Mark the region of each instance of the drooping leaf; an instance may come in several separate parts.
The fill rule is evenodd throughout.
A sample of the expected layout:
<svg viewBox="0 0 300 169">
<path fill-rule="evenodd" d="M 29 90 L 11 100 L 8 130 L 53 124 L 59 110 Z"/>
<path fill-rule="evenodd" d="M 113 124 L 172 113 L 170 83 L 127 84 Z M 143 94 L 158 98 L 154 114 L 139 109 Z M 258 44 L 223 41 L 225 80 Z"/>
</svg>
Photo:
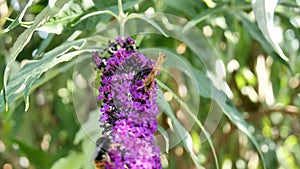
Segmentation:
<svg viewBox="0 0 300 169">
<path fill-rule="evenodd" d="M 208 9 L 198 15 L 197 15 L 187 23 L 183 30 L 184 31 L 189 29 L 194 26 L 195 26 L 199 23 L 206 19 L 212 15 L 218 12 L 222 12 L 223 8 L 224 10 L 226 6 L 223 5 L 226 3 L 219 3 L 218 5 L 213 8 Z"/>
<path fill-rule="evenodd" d="M 8 78 L 9 78 L 9 73 L 11 68 L 11 64 L 15 61 L 18 55 L 22 50 L 29 42 L 33 34 L 33 33 L 36 29 L 38 27 L 47 21 L 47 19 L 53 17 L 63 6 L 67 1 L 68 0 L 58 0 L 56 3 L 54 8 L 47 7 L 35 18 L 34 23 L 30 28 L 25 30 L 18 38 L 11 49 L 9 50 L 9 54 L 7 64 L 5 68 L 3 80 L 4 82 L 4 91 L 3 89 L 4 97 L 4 101 L 6 106 L 6 110 L 8 110 L 7 98 L 6 94 Z"/>
<path fill-rule="evenodd" d="M 287 61 L 285 60 L 277 54 L 272 46 L 268 43 L 266 39 L 255 23 L 252 22 L 246 17 L 244 12 L 239 11 L 239 12 L 234 13 L 235 15 L 237 14 L 239 20 L 243 23 L 244 27 L 246 27 L 249 32 L 250 35 L 261 44 L 264 50 L 274 58 L 274 59 L 290 68 L 290 67 Z"/>
<path fill-rule="evenodd" d="M 161 90 L 158 90 L 158 97 L 161 98 L 160 102 L 158 102 L 158 104 L 161 110 L 163 110 L 166 115 L 170 118 L 174 127 L 175 137 L 178 137 L 182 139 L 183 146 L 187 152 L 188 152 L 192 159 L 197 169 L 204 169 L 204 168 L 196 155 L 193 151 L 192 146 L 191 137 L 189 133 L 182 125 L 177 119 L 174 114 L 170 106 L 166 100 L 164 99 L 163 94 Z M 173 141 L 172 139 L 169 141 Z"/>
<path fill-rule="evenodd" d="M 141 14 L 134 13 L 130 14 L 127 18 L 128 20 L 133 19 L 141 19 L 147 22 L 157 29 L 160 33 L 162 33 L 165 37 L 169 37 L 163 30 L 160 26 L 149 17 L 146 16 L 148 15 Z"/>
<path fill-rule="evenodd" d="M 210 96 L 211 99 L 215 100 L 218 105 L 223 111 L 224 113 L 232 123 L 236 125 L 238 129 L 242 131 L 243 133 L 247 135 L 256 148 L 261 158 L 263 167 L 264 168 L 266 169 L 266 164 L 265 159 L 259 144 L 258 143 L 255 137 L 249 130 L 249 126 L 242 115 L 232 104 L 230 100 L 226 95 L 226 94 L 219 90 L 215 88 L 209 78 L 206 77 L 207 81 L 205 83 L 209 82 L 210 83 L 212 88 L 211 89 L 212 92 Z M 197 82 L 202 83 L 204 83 L 200 81 L 204 78 L 197 77 Z M 201 71 L 194 70 L 195 75 L 196 74 L 201 74 Z M 203 90 L 201 86 L 201 83 L 197 86 L 199 87 L 199 91 Z"/>
<path fill-rule="evenodd" d="M 100 2 L 96 1 L 92 4 L 86 6 L 84 2 L 76 1 L 78 0 L 73 0 L 66 4 L 62 10 L 61 10 L 57 16 L 50 20 L 44 25 L 37 30 L 39 30 L 51 33 L 61 34 L 63 30 L 68 29 L 78 30 L 93 29 L 100 22 L 108 22 L 111 17 L 117 18 L 118 9 L 116 3 L 112 2 Z M 141 0 L 136 0 L 134 1 L 124 2 L 123 6 L 125 10 L 141 2 Z M 100 3 L 103 6 L 99 6 Z"/>
<path fill-rule="evenodd" d="M 274 49 L 278 54 L 284 61 L 288 62 L 289 60 L 283 52 L 279 44 L 276 40 L 274 35 L 276 35 L 274 24 L 274 14 L 276 6 L 277 6 L 278 0 L 253 0 L 252 2 L 252 6 L 257 23 L 259 28 L 264 36 L 268 42 Z"/>
<path fill-rule="evenodd" d="M 60 46 L 46 53 L 42 59 L 40 60 L 35 60 L 28 63 L 16 74 L 12 80 L 10 80 L 7 86 L 7 98 L 10 98 L 11 95 L 19 93 L 19 94 L 24 92 L 24 99 L 28 101 L 28 96 L 30 88 L 37 79 L 46 71 L 50 69 L 60 63 L 71 60 L 74 57 L 82 53 L 87 52 L 91 52 L 95 50 L 80 50 L 83 46 L 85 44 L 86 40 L 82 39 L 83 40 L 79 40 L 71 42 L 67 42 Z M 67 52 L 72 49 L 77 49 L 78 51 L 67 53 Z M 4 106 L 5 102 L 0 102 L 0 107 Z M 26 105 L 26 109 L 28 109 L 28 102 Z M 8 100 L 8 102 L 12 102 L 14 100 Z"/>
<path fill-rule="evenodd" d="M 177 102 L 183 106 L 183 107 L 188 113 L 195 121 L 196 123 L 202 131 L 207 139 L 212 150 L 215 161 L 216 169 L 219 169 L 218 159 L 216 153 L 214 146 L 212 142 L 212 139 L 209 134 L 200 121 L 197 117 L 183 101 L 169 88 L 164 84 L 158 80 L 157 79 L 157 84 L 164 89 L 171 93 L 174 98 Z M 192 148 L 191 151 L 193 151 Z"/>
<path fill-rule="evenodd" d="M 118 17 L 116 14 L 109 10 L 100 10 L 102 11 L 97 11 L 89 13 L 81 17 L 80 18 L 80 19 L 73 24 L 71 25 L 74 26 L 86 19 L 90 17 L 103 14 L 107 14 L 112 16 L 116 18 Z"/>
<path fill-rule="evenodd" d="M 169 138 L 167 133 L 164 128 L 160 125 L 158 125 L 158 130 L 163 136 L 165 140 L 166 144 L 166 151 L 168 154 L 169 150 Z"/>
<path fill-rule="evenodd" d="M 77 61 L 74 60 L 70 61 L 64 65 L 56 69 L 52 69 L 44 73 L 46 75 L 36 81 L 31 87 L 30 92 L 41 86 L 55 77 L 65 72 L 73 66 L 76 62 Z M 19 99 L 23 96 L 23 93 L 18 93 L 14 92 L 16 93 L 10 93 L 12 94 L 8 95 L 9 106 L 12 106 L 12 103 L 14 106 L 18 106 L 19 104 L 19 103 L 15 101 Z M 0 103 L 4 103 L 3 96 L 3 90 L 1 90 L 0 93 Z M 0 112 L 4 111 L 5 107 L 5 105 L 4 104 L 0 104 Z M 82 55 L 80 60 L 90 56 L 90 54 L 86 54 L 89 56 Z M 9 118 L 11 116 L 8 114 L 4 114 L 5 119 Z M 26 77 L 23 76 L 22 78 L 24 78 L 23 81 L 24 81 Z M 10 110 L 9 113 L 11 113 L 14 111 Z M 9 83 L 8 86 L 12 85 L 13 84 Z M 14 77 L 12 79 L 16 80 L 14 78 Z"/>
<path fill-rule="evenodd" d="M 73 0 L 71 0 L 62 7 L 62 8 L 55 17 L 52 18 L 43 25 L 37 29 L 37 30 L 49 33 L 61 34 L 64 29 L 70 27 L 71 23 L 86 12 L 86 10 L 87 10 L 93 6 L 93 4 L 85 4 L 85 1 Z"/>
</svg>

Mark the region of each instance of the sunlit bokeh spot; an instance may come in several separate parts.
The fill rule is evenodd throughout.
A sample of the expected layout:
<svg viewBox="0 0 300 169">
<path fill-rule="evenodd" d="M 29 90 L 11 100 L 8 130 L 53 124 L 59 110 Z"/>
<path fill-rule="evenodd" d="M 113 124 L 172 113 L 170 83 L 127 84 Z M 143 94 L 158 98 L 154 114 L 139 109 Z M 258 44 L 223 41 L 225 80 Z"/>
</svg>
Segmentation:
<svg viewBox="0 0 300 169">
<path fill-rule="evenodd" d="M 207 25 L 203 27 L 203 32 L 206 37 L 211 37 L 213 33 L 213 32 L 212 28 L 208 25 Z"/>
<path fill-rule="evenodd" d="M 49 148 L 49 144 L 51 139 L 51 135 L 47 134 L 46 133 L 43 137 L 43 139 L 41 143 L 41 148 L 43 151 L 47 151 Z"/>
<path fill-rule="evenodd" d="M 228 133 L 232 130 L 231 129 L 230 123 L 226 123 L 223 127 L 223 131 L 224 133 Z"/>
<path fill-rule="evenodd" d="M 259 157 L 257 153 L 252 152 L 249 158 L 248 166 L 247 164 L 248 169 L 257 169 L 259 162 Z"/>
<path fill-rule="evenodd" d="M 238 70 L 240 66 L 238 61 L 234 59 L 233 59 L 229 61 L 227 65 L 227 69 L 229 73 L 233 73 L 231 72 Z"/>
<path fill-rule="evenodd" d="M 166 155 L 165 154 L 161 154 L 161 163 L 163 168 L 167 168 L 169 164 L 168 165 L 168 160 Z"/>
<path fill-rule="evenodd" d="M 167 101 L 171 101 L 173 98 L 172 94 L 169 92 L 165 92 L 164 95 L 165 100 Z"/>
<path fill-rule="evenodd" d="M 0 153 L 6 152 L 5 151 L 5 145 L 1 139 L 0 141 Z"/>
<path fill-rule="evenodd" d="M 172 121 L 168 116 L 167 121 L 167 123 L 172 131 L 173 130 L 174 130 L 172 122 Z"/>
<path fill-rule="evenodd" d="M 237 169 L 245 169 L 246 168 L 246 164 L 244 160 L 240 159 L 239 158 L 236 162 L 236 165 Z"/>
<path fill-rule="evenodd" d="M 30 164 L 28 159 L 25 157 L 23 156 L 19 158 L 19 162 L 20 166 L 24 168 L 28 168 Z"/>
<path fill-rule="evenodd" d="M 3 165 L 3 169 L 13 169 L 13 166 L 9 163 L 7 163 Z"/>
<path fill-rule="evenodd" d="M 175 150 L 175 154 L 178 156 L 182 156 L 184 151 L 182 147 L 176 147 Z"/>
<path fill-rule="evenodd" d="M 232 169 L 232 163 L 231 159 L 227 158 L 223 161 L 222 168 L 223 169 Z"/>
<path fill-rule="evenodd" d="M 292 88 L 297 88 L 299 85 L 299 77 L 294 77 L 290 78 L 289 82 L 289 86 Z"/>
<path fill-rule="evenodd" d="M 182 54 L 186 52 L 186 50 L 187 46 L 183 43 L 181 43 L 181 45 L 180 43 L 176 49 L 176 51 L 178 54 Z"/>
<path fill-rule="evenodd" d="M 12 145 L 13 149 L 18 150 L 19 149 L 19 145 L 17 143 L 13 143 Z"/>
<path fill-rule="evenodd" d="M 269 151 L 269 147 L 265 144 L 264 143 L 261 147 L 262 151 L 265 153 Z"/>
<path fill-rule="evenodd" d="M 178 92 L 179 96 L 183 97 L 187 96 L 187 92 L 188 94 L 187 89 L 186 85 L 182 84 L 180 84 L 178 88 Z"/>
</svg>

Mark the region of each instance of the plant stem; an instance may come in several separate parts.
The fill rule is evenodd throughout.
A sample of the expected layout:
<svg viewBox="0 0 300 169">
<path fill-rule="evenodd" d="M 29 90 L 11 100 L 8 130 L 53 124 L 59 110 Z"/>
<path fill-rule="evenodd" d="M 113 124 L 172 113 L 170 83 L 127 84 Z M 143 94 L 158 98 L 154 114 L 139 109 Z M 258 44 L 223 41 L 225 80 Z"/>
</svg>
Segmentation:
<svg viewBox="0 0 300 169">
<path fill-rule="evenodd" d="M 124 16 L 124 14 L 122 4 L 122 0 L 118 0 L 118 4 L 119 16 Z"/>
<path fill-rule="evenodd" d="M 119 12 L 119 16 L 118 20 L 119 18 L 120 28 L 120 34 L 123 39 L 125 35 L 125 28 L 126 16 L 123 11 L 122 2 L 122 0 L 118 0 L 118 8 Z"/>
</svg>

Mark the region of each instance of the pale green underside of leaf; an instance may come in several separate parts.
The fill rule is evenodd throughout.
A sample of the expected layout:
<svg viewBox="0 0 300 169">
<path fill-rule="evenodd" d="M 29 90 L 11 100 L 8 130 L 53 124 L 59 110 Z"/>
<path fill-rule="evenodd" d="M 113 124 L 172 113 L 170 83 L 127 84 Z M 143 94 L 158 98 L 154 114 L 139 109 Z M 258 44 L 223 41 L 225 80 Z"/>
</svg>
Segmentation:
<svg viewBox="0 0 300 169">
<path fill-rule="evenodd" d="M 259 29 L 257 25 L 253 22 L 250 21 L 247 17 L 245 13 L 241 11 L 239 11 L 234 15 L 238 16 L 238 17 L 243 24 L 245 28 L 246 27 L 251 36 L 260 43 L 265 51 L 275 59 L 273 60 L 275 60 L 283 64 L 289 68 L 290 70 L 290 66 L 289 63 L 277 54 L 274 49 L 269 42 L 268 43 L 265 37 L 264 37 L 262 33 Z M 237 14 L 239 15 L 236 15 Z"/>
<path fill-rule="evenodd" d="M 75 0 L 71 0 L 63 6 L 63 8 L 51 19 L 41 26 L 42 27 L 37 28 L 37 30 L 42 31 L 49 33 L 61 34 L 64 29 L 68 27 L 70 27 L 70 23 L 71 23 L 76 19 L 86 12 L 86 10 L 93 6 L 93 4 L 84 4 L 87 2 L 83 2 Z"/>
<path fill-rule="evenodd" d="M 4 79 L 4 92 L 3 90 L 4 96 L 4 101 L 6 105 L 6 110 L 8 110 L 8 104 L 6 104 L 7 98 L 6 93 L 9 74 L 11 67 L 12 64 L 16 59 L 18 55 L 22 50 L 29 42 L 33 34 L 33 33 L 36 29 L 38 27 L 44 23 L 45 23 L 47 19 L 53 17 L 63 6 L 67 1 L 68 0 L 58 0 L 54 8 L 47 7 L 35 18 L 34 23 L 30 28 L 25 30 L 18 38 L 11 49 L 10 48 L 7 64 L 5 68 L 3 81 Z"/>
<path fill-rule="evenodd" d="M 274 14 L 276 6 L 277 6 L 278 0 L 253 0 L 252 3 L 252 5 L 255 17 L 259 28 L 262 32 L 264 37 L 265 37 L 269 44 L 271 44 L 271 45 L 281 58 L 287 62 L 289 60 L 283 52 L 278 43 L 275 39 L 276 33 L 274 30 L 275 30 L 273 18 L 274 18 Z"/>
<path fill-rule="evenodd" d="M 81 17 L 78 21 L 71 25 L 72 26 L 74 26 L 86 19 L 90 17 L 103 14 L 107 14 L 112 16 L 116 18 L 118 17 L 116 14 L 109 10 L 103 10 L 101 11 L 97 11 L 89 13 Z"/>
<path fill-rule="evenodd" d="M 42 59 L 38 60 L 31 61 L 24 66 L 8 83 L 7 88 L 7 93 L 8 103 L 12 103 L 14 100 L 12 96 L 16 94 L 20 94 L 24 93 L 24 100 L 28 100 L 29 91 L 31 87 L 34 83 L 42 74 L 55 66 L 60 63 L 64 62 L 69 61 L 78 55 L 87 52 L 92 52 L 96 50 L 80 50 L 83 46 L 87 40 L 83 40 L 79 40 L 71 42 L 67 42 L 52 50 L 46 53 Z M 0 111 L 4 106 L 4 101 L 0 101 Z M 26 102 L 26 111 L 28 108 L 29 104 L 30 103 Z M 77 49 L 79 51 L 68 52 L 73 49 Z M 3 95 L 3 89 L 0 94 Z M 0 100 L 3 98 L 1 96 Z"/>
<path fill-rule="evenodd" d="M 167 133 L 164 128 L 160 125 L 158 125 L 158 130 L 163 136 L 165 140 L 166 146 L 166 151 L 168 154 L 169 150 L 169 146 L 170 148 L 169 143 L 169 138 Z"/>
</svg>

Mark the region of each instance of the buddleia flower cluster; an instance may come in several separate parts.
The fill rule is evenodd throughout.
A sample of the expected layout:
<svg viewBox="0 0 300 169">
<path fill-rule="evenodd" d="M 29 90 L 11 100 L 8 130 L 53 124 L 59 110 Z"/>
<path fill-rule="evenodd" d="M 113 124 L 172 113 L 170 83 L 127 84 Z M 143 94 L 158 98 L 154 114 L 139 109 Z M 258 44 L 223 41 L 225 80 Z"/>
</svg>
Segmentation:
<svg viewBox="0 0 300 169">
<path fill-rule="evenodd" d="M 106 168 L 119 169 L 125 168 L 136 169 L 161 169 L 160 156 L 160 151 L 159 147 L 155 146 L 154 138 L 154 134 L 157 130 L 157 124 L 156 117 L 159 111 L 156 101 L 156 97 L 157 85 L 155 84 L 148 90 L 145 89 L 144 82 L 148 75 L 154 67 L 155 63 L 138 51 L 134 40 L 130 37 L 124 39 L 117 37 L 114 42 L 109 42 L 108 48 L 101 52 L 100 55 L 96 52 L 93 56 L 93 60 L 102 73 L 98 99 L 101 103 L 100 111 L 102 112 L 100 119 L 100 125 L 103 129 L 103 135 L 110 138 L 113 146 L 108 149 L 109 159 L 106 163 Z"/>
</svg>

